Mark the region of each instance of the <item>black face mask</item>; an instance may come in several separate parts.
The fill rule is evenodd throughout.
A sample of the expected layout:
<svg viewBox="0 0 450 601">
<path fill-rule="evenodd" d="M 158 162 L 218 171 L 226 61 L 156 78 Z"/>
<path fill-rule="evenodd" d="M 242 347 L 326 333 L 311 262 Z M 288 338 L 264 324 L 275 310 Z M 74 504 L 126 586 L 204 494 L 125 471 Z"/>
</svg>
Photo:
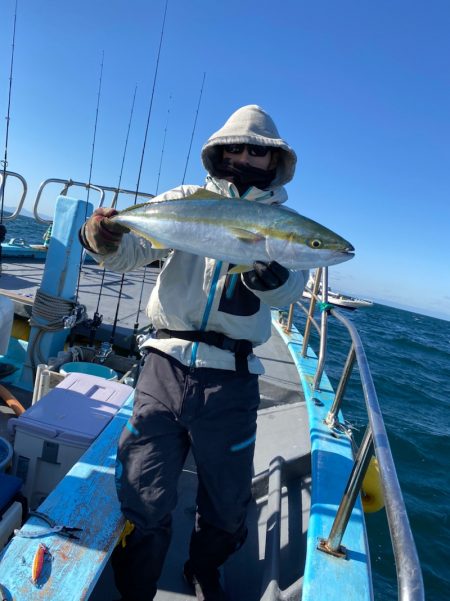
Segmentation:
<svg viewBox="0 0 450 601">
<path fill-rule="evenodd" d="M 240 162 L 227 158 L 215 165 L 214 175 L 220 178 L 225 178 L 236 186 L 241 196 L 248 188 L 254 186 L 262 190 L 267 189 L 276 176 L 276 168 L 268 170 L 258 168 L 246 163 Z"/>
</svg>

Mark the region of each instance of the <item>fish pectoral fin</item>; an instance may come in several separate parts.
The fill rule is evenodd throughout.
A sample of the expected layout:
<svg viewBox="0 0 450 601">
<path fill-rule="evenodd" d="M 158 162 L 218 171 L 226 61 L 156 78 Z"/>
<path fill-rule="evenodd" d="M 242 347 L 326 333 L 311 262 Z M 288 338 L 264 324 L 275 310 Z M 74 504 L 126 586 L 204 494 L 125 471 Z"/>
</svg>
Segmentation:
<svg viewBox="0 0 450 601">
<path fill-rule="evenodd" d="M 146 235 L 146 239 L 151 243 L 153 249 L 166 249 L 167 247 L 166 245 L 151 237 L 147 236 Z"/>
<path fill-rule="evenodd" d="M 228 274 L 239 274 L 247 272 L 253 270 L 253 266 L 243 265 L 237 265 L 233 267 L 228 271 Z"/>
<path fill-rule="evenodd" d="M 130 230 L 139 237 L 143 238 L 150 242 L 152 246 L 152 248 L 157 249 L 168 249 L 167 245 L 160 242 L 150 235 L 149 235 L 138 230 L 131 226 Z"/>
<path fill-rule="evenodd" d="M 232 234 L 242 242 L 247 243 L 253 243 L 260 242 L 266 238 L 260 234 L 255 233 L 245 229 L 236 227 L 230 227 L 229 229 Z"/>
</svg>

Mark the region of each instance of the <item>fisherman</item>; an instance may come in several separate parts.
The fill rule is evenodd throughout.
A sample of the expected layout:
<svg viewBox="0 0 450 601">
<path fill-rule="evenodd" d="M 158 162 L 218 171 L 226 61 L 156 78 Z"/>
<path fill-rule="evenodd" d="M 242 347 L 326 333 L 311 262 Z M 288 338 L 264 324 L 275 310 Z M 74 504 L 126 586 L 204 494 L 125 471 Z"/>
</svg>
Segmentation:
<svg viewBox="0 0 450 601">
<path fill-rule="evenodd" d="M 89 218 L 80 231 L 81 243 L 105 268 L 120 272 L 132 271 L 157 259 L 166 258 L 146 311 L 156 332 L 144 344 L 145 358 L 136 387 L 133 414 L 119 440 L 116 470 L 117 491 L 123 513 L 133 527 L 124 544 L 117 545 L 112 557 L 116 585 L 124 601 L 147 601 L 154 598 L 171 536 L 171 513 L 176 504 L 178 479 L 190 448 L 195 458 L 198 478 L 197 511 L 183 576 L 194 590 L 198 601 L 223 601 L 227 598 L 220 582 L 219 567 L 244 543 L 246 536 L 246 509 L 251 498 L 251 483 L 257 412 L 259 402 L 258 377 L 263 371 L 261 362 L 253 353 L 253 348 L 267 341 L 271 332 L 270 307 L 288 305 L 301 296 L 307 277 L 305 272 L 289 270 L 274 261 L 269 263 L 255 262 L 252 270 L 242 274 L 229 274 L 230 264 L 184 252 L 156 249 L 148 242 L 108 219 L 116 213 L 114 209 L 100 208 Z M 204 188 L 228 197 L 269 204 L 280 204 L 286 202 L 287 194 L 283 186 L 293 178 L 297 155 L 280 136 L 270 116 L 257 105 L 248 105 L 237 110 L 220 129 L 209 138 L 202 150 L 202 162 L 208 173 Z M 195 192 L 200 186 L 182 186 L 158 196 L 160 200 L 175 199 Z"/>
</svg>

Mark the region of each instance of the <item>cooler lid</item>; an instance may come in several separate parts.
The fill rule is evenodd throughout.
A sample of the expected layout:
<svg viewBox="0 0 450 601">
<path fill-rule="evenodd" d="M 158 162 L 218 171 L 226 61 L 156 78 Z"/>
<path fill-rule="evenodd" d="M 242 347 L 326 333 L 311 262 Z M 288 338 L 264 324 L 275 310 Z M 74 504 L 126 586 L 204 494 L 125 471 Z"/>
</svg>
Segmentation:
<svg viewBox="0 0 450 601">
<path fill-rule="evenodd" d="M 131 387 L 120 383 L 95 376 L 75 372 L 70 374 L 55 388 L 50 391 L 14 421 L 15 428 L 34 430 L 53 438 L 75 442 L 80 441 L 92 440 L 98 435 L 133 392 Z"/>
</svg>

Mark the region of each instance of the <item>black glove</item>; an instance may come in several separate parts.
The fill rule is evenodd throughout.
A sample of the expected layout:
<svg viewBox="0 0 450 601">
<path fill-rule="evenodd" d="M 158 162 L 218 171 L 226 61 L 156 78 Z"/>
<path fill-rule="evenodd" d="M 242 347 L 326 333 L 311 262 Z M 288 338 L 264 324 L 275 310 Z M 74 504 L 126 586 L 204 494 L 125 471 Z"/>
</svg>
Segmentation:
<svg viewBox="0 0 450 601">
<path fill-rule="evenodd" d="M 284 267 L 274 260 L 268 263 L 256 261 L 253 264 L 254 269 L 250 271 L 243 273 L 243 278 L 246 285 L 253 290 L 264 291 L 276 289 L 284 284 L 287 280 L 289 276 L 289 270 Z"/>
<path fill-rule="evenodd" d="M 80 240 L 82 244 L 86 249 L 98 254 L 103 255 L 109 254 L 117 251 L 124 233 L 129 233 L 129 229 L 110 220 L 109 218 L 117 214 L 117 210 L 110 208 L 98 208 L 86 222 L 82 227 L 80 231 Z"/>
</svg>

